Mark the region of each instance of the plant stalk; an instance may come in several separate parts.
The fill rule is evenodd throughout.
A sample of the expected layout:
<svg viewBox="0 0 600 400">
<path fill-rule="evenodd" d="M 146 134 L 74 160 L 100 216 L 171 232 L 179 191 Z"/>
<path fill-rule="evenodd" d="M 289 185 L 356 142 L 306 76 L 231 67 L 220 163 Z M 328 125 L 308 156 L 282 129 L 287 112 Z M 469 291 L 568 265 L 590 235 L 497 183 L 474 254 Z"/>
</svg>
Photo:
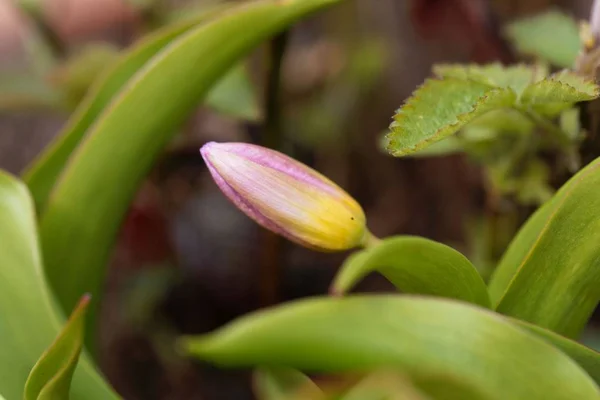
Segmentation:
<svg viewBox="0 0 600 400">
<path fill-rule="evenodd" d="M 277 150 L 282 150 L 283 144 L 283 134 L 281 102 L 281 70 L 289 35 L 287 30 L 270 40 L 268 51 L 269 55 L 265 101 L 265 119 L 262 144 L 267 147 Z M 263 248 L 259 270 L 260 286 L 260 301 L 262 306 L 269 306 L 277 303 L 281 278 L 282 249 L 284 242 L 283 238 L 267 230 L 263 230 L 262 239 Z"/>
</svg>

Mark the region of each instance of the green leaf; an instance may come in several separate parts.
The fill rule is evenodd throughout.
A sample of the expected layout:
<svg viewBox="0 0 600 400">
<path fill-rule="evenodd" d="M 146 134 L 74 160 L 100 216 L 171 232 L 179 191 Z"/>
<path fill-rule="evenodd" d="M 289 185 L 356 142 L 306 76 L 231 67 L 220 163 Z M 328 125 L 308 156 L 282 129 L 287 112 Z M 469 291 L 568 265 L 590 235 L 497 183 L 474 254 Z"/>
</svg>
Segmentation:
<svg viewBox="0 0 600 400">
<path fill-rule="evenodd" d="M 574 103 L 582 101 L 589 101 L 598 97 L 600 93 L 600 88 L 594 83 L 571 72 L 564 71 L 530 85 L 523 92 L 519 99 L 521 106 L 529 107 L 539 113 L 546 115 L 558 115 L 560 112 L 573 106 Z"/>
<path fill-rule="evenodd" d="M 191 30 L 172 42 L 135 76 L 96 120 L 71 158 L 56 187 L 42 217 L 40 230 L 47 275 L 63 308 L 71 310 L 81 293 L 90 293 L 98 300 L 110 253 L 123 218 L 139 186 L 161 152 L 170 141 L 176 129 L 186 120 L 217 80 L 231 67 L 262 41 L 306 15 L 338 2 L 338 0 L 271 0 L 241 4 L 210 23 Z M 88 333 L 86 343 L 94 343 Z"/>
<path fill-rule="evenodd" d="M 561 67 L 568 68 L 573 66 L 581 47 L 578 27 L 576 22 L 570 17 L 556 10 L 551 10 L 537 16 L 518 20 L 508 25 L 505 30 L 505 34 L 519 52 L 535 56 Z"/>
<path fill-rule="evenodd" d="M 596 383 L 600 385 L 600 353 L 573 340 L 566 338 L 551 331 L 529 323 L 515 319 L 511 319 L 514 323 L 526 329 L 539 336 L 564 352 L 574 360 L 594 379 Z"/>
<path fill-rule="evenodd" d="M 13 177 L 0 171 L 0 242 L 0 320 L 0 392 L 9 399 L 21 399 L 29 372 L 41 355 L 52 343 L 61 330 L 64 320 L 46 283 L 39 253 L 33 204 L 25 186 Z M 74 373 L 71 391 L 71 399 L 101 400 L 118 398 L 95 370 L 84 353 Z"/>
<path fill-rule="evenodd" d="M 224 78 L 219 81 L 206 97 L 205 104 L 210 107 L 224 114 L 241 118 L 251 121 L 257 121 L 260 117 L 260 111 L 257 97 L 255 92 L 247 70 L 243 64 L 239 64 L 230 71 Z"/>
<path fill-rule="evenodd" d="M 577 337 L 600 300 L 600 199 L 600 159 L 596 159 L 567 182 L 550 201 L 543 206 L 530 218 L 517 235 L 505 253 L 489 284 L 490 293 L 498 312 L 528 321 L 569 337 Z"/>
<path fill-rule="evenodd" d="M 81 351 L 83 343 L 85 315 L 89 301 L 89 296 L 84 296 L 57 338 L 51 346 L 41 357 L 31 371 L 26 383 L 24 396 L 24 400 L 48 399 L 68 399 L 72 379 Z"/>
<path fill-rule="evenodd" d="M 254 392 L 259 400 L 288 400 L 296 398 L 300 400 L 296 395 L 300 392 L 307 397 L 312 399 L 324 395 L 317 385 L 309 378 L 300 372 L 289 368 L 263 368 L 257 370 L 254 375 Z"/>
<path fill-rule="evenodd" d="M 343 264 L 332 285 L 331 293 L 343 294 L 349 290 L 359 281 L 371 272 L 376 271 L 382 274 L 400 290 L 405 293 L 410 293 L 439 296 L 461 300 L 490 308 L 490 300 L 486 286 L 475 267 L 459 252 L 443 244 L 420 237 L 401 236 L 385 239 L 374 247 L 354 254 Z"/>
<path fill-rule="evenodd" d="M 546 74 L 546 70 L 535 66 L 519 65 L 508 66 L 506 67 L 499 63 L 494 63 L 485 65 L 470 64 L 468 65 L 454 64 L 438 64 L 433 67 L 434 74 L 441 78 L 450 78 L 464 80 L 470 80 L 499 88 L 511 88 L 515 93 L 520 94 L 527 85 L 534 82 L 539 79 L 544 78 Z"/>
<path fill-rule="evenodd" d="M 425 82 L 406 102 L 396 113 L 388 135 L 388 151 L 395 156 L 400 156 L 414 152 L 455 133 L 465 125 L 478 116 L 495 109 L 512 106 L 516 100 L 516 93 L 510 89 L 497 88 L 484 83 L 447 78 L 443 80 L 430 79 Z"/>
<path fill-rule="evenodd" d="M 192 356 L 224 366 L 273 365 L 328 372 L 359 371 L 386 368 L 396 368 L 413 376 L 428 372 L 452 377 L 490 399 L 542 399 L 546 400 L 599 399 L 600 391 L 593 381 L 574 361 L 545 341 L 514 325 L 498 315 L 464 303 L 443 299 L 388 295 L 384 296 L 355 296 L 338 299 L 312 299 L 295 302 L 246 316 L 211 334 L 182 340 L 182 345 Z"/>
<path fill-rule="evenodd" d="M 222 6 L 197 17 L 153 33 L 138 43 L 100 77 L 88 91 L 87 95 L 71 117 L 63 130 L 24 173 L 24 178 L 31 192 L 38 210 L 43 210 L 51 191 L 73 152 L 80 143 L 86 133 L 105 109 L 130 79 L 153 57 L 176 38 L 223 10 Z"/>
</svg>

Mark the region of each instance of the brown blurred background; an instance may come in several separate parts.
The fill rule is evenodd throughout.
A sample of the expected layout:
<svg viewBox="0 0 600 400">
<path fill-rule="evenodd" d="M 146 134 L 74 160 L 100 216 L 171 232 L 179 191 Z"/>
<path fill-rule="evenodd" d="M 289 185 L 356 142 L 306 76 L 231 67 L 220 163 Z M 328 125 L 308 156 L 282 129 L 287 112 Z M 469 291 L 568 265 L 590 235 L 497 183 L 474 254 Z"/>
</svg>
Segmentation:
<svg viewBox="0 0 600 400">
<path fill-rule="evenodd" d="M 472 237 L 478 235 L 477 222 L 486 212 L 486 195 L 478 168 L 461 156 L 414 160 L 392 158 L 379 149 L 380 134 L 387 128 L 394 111 L 429 74 L 434 62 L 515 62 L 517 58 L 500 34 L 500 27 L 508 21 L 556 6 L 582 20 L 588 17 L 591 0 L 348 0 L 293 27 L 284 59 L 282 109 L 283 138 L 278 146 L 325 174 L 351 192 L 365 207 L 371 230 L 377 235 L 416 234 L 448 243 L 471 257 L 476 264 L 479 256 Z M 265 233 L 226 201 L 208 175 L 197 149 L 207 140 L 259 142 L 264 129 L 260 120 L 242 120 L 200 106 L 144 184 L 124 224 L 107 280 L 100 328 L 102 369 L 117 390 L 127 399 L 252 399 L 250 371 L 225 371 L 179 358 L 170 345 L 177 334 L 207 332 L 240 315 L 257 308 L 295 298 L 326 293 L 329 283 L 345 255 L 314 253 Z M 218 0 L 55 0 L 15 2 L 0 0 L 0 93 L 15 84 L 27 85 L 34 80 L 61 82 L 60 65 L 48 75 L 44 66 L 83 51 L 91 43 L 123 48 L 160 24 L 165 15 L 190 7 L 205 7 Z M 71 111 L 20 98 L 0 105 L 0 167 L 18 174 L 62 128 Z M 264 45 L 249 58 L 253 86 L 258 104 L 264 103 L 266 51 Z M 372 275 L 358 289 L 366 291 L 390 290 L 384 280 Z M 482 274 L 488 274 L 481 260 Z"/>
</svg>

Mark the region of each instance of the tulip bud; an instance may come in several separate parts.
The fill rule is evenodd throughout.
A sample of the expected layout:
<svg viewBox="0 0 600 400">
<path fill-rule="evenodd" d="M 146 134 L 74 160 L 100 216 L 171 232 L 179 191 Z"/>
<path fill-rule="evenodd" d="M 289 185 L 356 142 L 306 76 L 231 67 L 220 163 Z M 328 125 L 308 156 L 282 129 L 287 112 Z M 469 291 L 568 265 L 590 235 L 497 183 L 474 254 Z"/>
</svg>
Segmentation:
<svg viewBox="0 0 600 400">
<path fill-rule="evenodd" d="M 211 142 L 204 145 L 200 151 L 213 178 L 225 195 L 241 210 L 260 225 L 301 245 L 323 251 L 335 251 L 349 249 L 362 244 L 369 239 L 364 213 L 359 204 L 343 190 L 327 178 L 303 164 L 279 152 L 255 145 L 242 143 L 219 143 Z"/>
</svg>

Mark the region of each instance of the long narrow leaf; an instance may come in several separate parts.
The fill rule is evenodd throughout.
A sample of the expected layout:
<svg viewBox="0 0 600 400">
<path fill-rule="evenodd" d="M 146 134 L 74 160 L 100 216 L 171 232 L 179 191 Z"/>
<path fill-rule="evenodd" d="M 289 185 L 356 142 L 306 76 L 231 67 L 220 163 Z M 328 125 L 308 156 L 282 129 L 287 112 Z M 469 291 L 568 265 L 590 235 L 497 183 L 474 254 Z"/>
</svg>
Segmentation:
<svg viewBox="0 0 600 400">
<path fill-rule="evenodd" d="M 132 76 L 153 57 L 167 45 L 187 31 L 223 11 L 225 7 L 221 6 L 196 17 L 152 34 L 137 43 L 133 49 L 128 52 L 93 85 L 85 99 L 78 107 L 65 128 L 24 173 L 24 178 L 31 192 L 38 210 L 43 210 L 47 200 L 56 182 L 73 152 L 79 144 L 87 131 Z"/>
<path fill-rule="evenodd" d="M 263 40 L 304 16 L 339 0 L 290 0 L 285 2 L 271 0 L 242 4 L 224 15 L 181 36 L 155 57 L 149 65 L 138 73 L 97 119 L 74 154 L 56 187 L 41 221 L 41 236 L 47 274 L 64 309 L 72 309 L 81 293 L 90 293 L 98 300 L 108 258 L 122 220 L 137 189 L 158 155 L 171 139 L 173 131 L 189 116 L 211 87 L 226 71 Z"/>
<path fill-rule="evenodd" d="M 37 240 L 36 224 L 33 204 L 25 186 L 12 176 L 0 171 L 0 392 L 10 400 L 23 398 L 23 393 L 28 374 L 39 358 L 55 339 L 61 330 L 64 319 L 45 281 Z M 73 379 L 71 393 L 72 400 L 108 400 L 118 398 L 91 365 L 87 356 L 83 354 L 77 367 Z"/>
<path fill-rule="evenodd" d="M 567 182 L 549 203 L 543 206 L 525 225 L 509 247 L 490 282 L 490 291 L 494 297 L 498 312 L 527 321 L 569 337 L 577 337 L 585 325 L 600 300 L 600 159 L 597 159 Z"/>
<path fill-rule="evenodd" d="M 54 342 L 38 361 L 32 370 L 25 385 L 24 400 L 39 400 L 68 399 L 73 375 L 80 355 L 83 344 L 85 314 L 90 300 L 89 296 L 84 296 Z"/>
</svg>

